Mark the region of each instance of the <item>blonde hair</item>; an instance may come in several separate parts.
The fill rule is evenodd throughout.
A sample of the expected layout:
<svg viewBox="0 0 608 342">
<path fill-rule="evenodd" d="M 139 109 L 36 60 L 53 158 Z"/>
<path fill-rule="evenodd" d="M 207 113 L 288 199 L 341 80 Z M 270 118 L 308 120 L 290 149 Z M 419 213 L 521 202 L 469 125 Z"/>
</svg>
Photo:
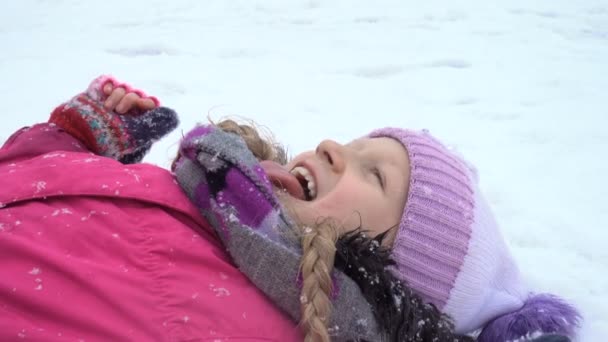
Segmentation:
<svg viewBox="0 0 608 342">
<path fill-rule="evenodd" d="M 287 154 L 285 148 L 280 144 L 276 142 L 274 138 L 268 130 L 264 130 L 266 134 L 263 136 L 259 133 L 263 129 L 252 122 L 248 124 L 240 124 L 233 120 L 229 119 L 225 119 L 217 123 L 211 123 L 224 131 L 239 135 L 245 142 L 250 150 L 258 160 L 271 160 L 283 165 L 287 163 Z"/>
<path fill-rule="evenodd" d="M 301 242 L 303 253 L 300 266 L 303 282 L 301 293 L 301 307 L 302 313 L 301 324 L 306 334 L 305 342 L 321 341 L 326 342 L 330 341 L 329 333 L 327 326 L 331 313 L 331 299 L 333 284 L 331 277 L 336 251 L 336 242 L 338 238 L 338 229 L 327 220 L 325 220 L 313 227 L 303 227 Z"/>
<path fill-rule="evenodd" d="M 328 220 L 323 220 L 313 227 L 302 226 L 296 235 L 300 237 L 303 252 L 300 265 L 300 270 L 303 282 L 300 299 L 301 307 L 301 319 L 300 324 L 303 330 L 306 342 L 327 342 L 331 340 L 327 326 L 331 313 L 331 296 L 333 285 L 331 274 L 334 264 L 338 234 L 337 227 Z M 245 142 L 250 150 L 258 160 L 271 160 L 281 164 L 287 164 L 287 155 L 284 148 L 267 132 L 264 138 L 259 132 L 259 127 L 252 122 L 248 124 L 240 124 L 235 121 L 227 119 L 212 124 L 227 132 L 238 134 Z"/>
</svg>

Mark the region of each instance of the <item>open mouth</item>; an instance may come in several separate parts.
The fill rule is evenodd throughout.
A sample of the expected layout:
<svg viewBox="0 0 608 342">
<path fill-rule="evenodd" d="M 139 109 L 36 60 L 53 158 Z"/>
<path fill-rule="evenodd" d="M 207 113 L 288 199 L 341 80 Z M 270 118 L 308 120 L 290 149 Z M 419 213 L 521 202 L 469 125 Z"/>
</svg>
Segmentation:
<svg viewBox="0 0 608 342">
<path fill-rule="evenodd" d="M 313 201 L 317 196 L 317 188 L 315 180 L 311 171 L 302 165 L 297 166 L 290 171 L 283 166 L 273 161 L 261 161 L 260 164 L 261 165 L 273 186 L 284 191 L 293 197 L 305 201 Z"/>
<path fill-rule="evenodd" d="M 304 192 L 305 200 L 307 201 L 311 201 L 315 199 L 317 195 L 316 184 L 314 178 L 309 170 L 302 166 L 297 166 L 289 172 L 294 176 L 295 176 L 298 181 Z"/>
</svg>

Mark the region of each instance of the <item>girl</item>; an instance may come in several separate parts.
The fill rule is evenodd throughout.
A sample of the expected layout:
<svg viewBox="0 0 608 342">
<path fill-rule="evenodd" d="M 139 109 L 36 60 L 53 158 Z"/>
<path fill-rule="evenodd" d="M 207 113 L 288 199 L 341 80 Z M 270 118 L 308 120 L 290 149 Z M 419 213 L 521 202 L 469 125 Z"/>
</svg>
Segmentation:
<svg viewBox="0 0 608 342">
<path fill-rule="evenodd" d="M 392 128 L 379 129 L 346 145 L 324 140 L 314 151 L 301 154 L 285 165 L 281 162 L 265 161 L 259 163 L 249 152 L 254 144 L 211 126 L 202 126 L 186 134 L 180 147 L 180 154 L 173 167 L 178 180 L 191 199 L 217 230 L 235 261 L 254 283 L 295 318 L 302 320 L 311 340 L 328 340 L 330 331 L 324 331 L 330 299 L 341 316 L 348 309 L 335 303 L 340 297 L 341 283 L 328 277 L 336 251 L 334 244 L 338 236 L 343 236 L 338 245 L 338 267 L 357 282 L 372 305 L 377 319 L 392 341 L 445 341 L 465 338 L 444 335 L 445 327 L 452 323 L 432 314 L 435 308 L 452 317 L 455 331 L 461 334 L 478 332 L 477 340 L 485 342 L 527 341 L 547 333 L 559 334 L 543 339 L 561 339 L 573 337 L 580 317 L 575 309 L 553 295 L 528 293 L 488 207 L 477 186 L 476 171 L 428 133 Z M 287 289 L 295 287 L 297 275 L 294 265 L 285 261 L 300 253 L 298 245 L 301 240 L 302 312 L 298 312 L 295 293 L 285 293 Z M 377 271 L 387 265 L 401 284 Z M 417 295 L 406 294 L 402 284 L 410 286 Z M 293 217 L 299 230 L 290 236 L 294 223 L 288 217 Z M 418 295 L 431 306 L 421 307 Z M 275 272 L 284 277 L 267 278 Z M 392 261 L 378 256 L 389 254 Z M 341 328 L 330 323 L 329 328 Z"/>
<path fill-rule="evenodd" d="M 377 318 L 388 317 L 400 328 L 385 329 L 394 340 L 448 340 L 450 322 L 437 314 L 433 305 L 424 305 L 384 269 L 389 246 L 396 261 L 392 274 L 410 283 L 427 300 L 454 315 L 456 328 L 465 331 L 474 330 L 496 316 L 517 310 L 516 314 L 498 318 L 484 329 L 480 340 L 500 341 L 526 337 L 531 333 L 554 332 L 567 333 L 576 322 L 576 314 L 566 305 L 549 296 L 532 297 L 522 306 L 523 297 L 515 270 L 493 228 L 478 200 L 469 198 L 476 191 L 467 183 L 468 171 L 452 159 L 442 146 L 428 135 L 396 130 L 377 131 L 372 136 L 390 137 L 359 140 L 349 146 L 341 146 L 331 142 L 322 143 L 316 152 L 297 157 L 287 167 L 294 175 L 289 174 L 277 164 L 264 162 L 260 168 L 240 139 L 212 127 L 201 127 L 187 135 L 181 147 L 181 156 L 174 165 L 179 181 L 195 203 L 215 227 L 235 260 L 257 285 L 295 318 L 300 314 L 293 310 L 293 267 L 289 262 L 298 251 L 293 244 L 300 236 L 286 233 L 295 226 L 288 216 L 296 217 L 302 230 L 304 256 L 302 266 L 302 303 L 304 324 L 313 339 L 327 338 L 323 328 L 327 321 L 327 310 L 322 307 L 330 296 L 334 301 L 335 311 L 344 316 L 350 310 L 342 304 L 350 284 L 339 273 L 332 279 L 328 277 L 331 264 L 333 243 L 323 244 L 324 234 L 332 235 L 334 231 L 343 236 L 338 243 L 337 265 L 357 281 L 371 303 Z M 111 123 L 121 121 L 116 115 L 91 115 L 90 108 L 68 105 L 55 111 L 51 119 L 77 136 L 96 152 L 125 161 L 136 161 L 149 146 L 150 137 L 141 140 L 140 127 L 158 128 L 149 124 L 166 116 L 159 111 L 143 120 L 125 120 L 117 141 L 99 132 L 99 122 Z M 265 175 L 280 189 L 279 197 L 290 211 L 289 215 L 282 211 Z M 117 112 L 127 99 L 112 93 L 106 103 L 111 108 L 118 103 Z M 429 241 L 434 229 L 442 234 L 437 251 Z M 516 330 L 501 330 L 491 326 L 501 320 L 500 324 L 516 323 Z M 484 268 L 495 266 L 485 258 L 497 252 L 498 268 L 484 272 Z M 368 232 L 376 238 L 371 240 L 351 229 L 372 227 Z M 479 221 L 490 227 L 488 236 L 479 237 Z M 278 255 L 285 257 L 283 267 L 269 268 Z M 539 306 L 546 310 L 547 322 L 537 318 Z M 268 153 L 257 156 L 262 159 L 277 156 L 262 143 Z M 358 328 L 338 325 L 332 333 Z M 329 220 L 317 225 L 319 216 L 333 218 L 333 226 Z M 457 311 L 461 303 L 467 304 L 468 314 Z M 392 221 L 401 221 L 397 229 L 387 230 Z M 474 241 L 468 249 L 464 245 L 462 236 Z M 465 272 L 473 267 L 481 276 Z M 446 288 L 449 301 L 441 303 Z M 455 192 L 457 207 L 450 207 Z M 312 254 L 317 254 L 309 264 L 306 259 Z M 559 315 L 565 322 L 552 322 Z M 250 248 L 260 246 L 270 247 L 264 250 Z M 96 88 L 108 81 L 98 80 Z M 352 212 L 357 212 L 357 221 L 353 221 Z M 391 304 L 387 309 L 378 304 Z M 469 306 L 476 301 L 482 305 Z M 393 191 L 402 187 L 406 191 Z"/>
</svg>

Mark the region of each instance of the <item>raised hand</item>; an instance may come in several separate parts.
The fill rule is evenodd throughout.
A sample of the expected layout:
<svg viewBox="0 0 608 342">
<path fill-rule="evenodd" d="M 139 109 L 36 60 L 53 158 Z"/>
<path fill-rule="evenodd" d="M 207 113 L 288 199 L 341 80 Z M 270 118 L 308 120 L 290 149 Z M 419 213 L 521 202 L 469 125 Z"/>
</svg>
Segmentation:
<svg viewBox="0 0 608 342">
<path fill-rule="evenodd" d="M 51 115 L 49 122 L 57 125 L 81 141 L 93 152 L 100 155 L 115 159 L 123 163 L 133 163 L 141 161 L 154 142 L 158 140 L 176 128 L 178 124 L 177 114 L 171 109 L 164 107 L 158 107 L 159 103 L 155 97 L 148 96 L 142 91 L 120 82 L 109 76 L 100 76 L 93 81 L 85 91 L 55 109 Z"/>
</svg>

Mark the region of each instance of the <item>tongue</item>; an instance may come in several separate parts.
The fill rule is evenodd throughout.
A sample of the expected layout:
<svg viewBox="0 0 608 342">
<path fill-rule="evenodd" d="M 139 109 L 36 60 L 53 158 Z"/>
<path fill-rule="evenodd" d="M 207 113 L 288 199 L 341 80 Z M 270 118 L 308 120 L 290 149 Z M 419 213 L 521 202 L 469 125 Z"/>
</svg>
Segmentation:
<svg viewBox="0 0 608 342">
<path fill-rule="evenodd" d="M 266 173 L 271 182 L 277 187 L 285 190 L 292 196 L 297 198 L 301 200 L 305 200 L 305 195 L 301 185 L 297 178 L 286 170 L 283 166 L 275 162 L 271 161 L 261 161 L 260 164 Z"/>
</svg>

